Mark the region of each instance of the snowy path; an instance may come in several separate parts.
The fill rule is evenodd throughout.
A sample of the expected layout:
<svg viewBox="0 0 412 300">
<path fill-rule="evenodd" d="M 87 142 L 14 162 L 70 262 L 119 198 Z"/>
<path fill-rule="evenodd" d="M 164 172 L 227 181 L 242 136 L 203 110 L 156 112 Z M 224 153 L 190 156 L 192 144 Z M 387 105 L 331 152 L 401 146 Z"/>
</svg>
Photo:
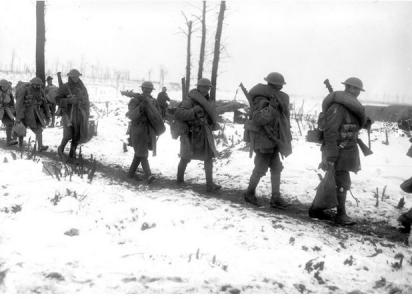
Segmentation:
<svg viewBox="0 0 412 300">
<path fill-rule="evenodd" d="M 0 170 L 2 201 L 0 208 L 0 272 L 5 272 L 0 289 L 9 292 L 126 292 L 130 293 L 149 292 L 291 292 L 412 292 L 412 251 L 398 243 L 393 243 L 377 237 L 367 236 L 317 222 L 312 222 L 294 217 L 282 212 L 278 214 L 264 208 L 258 210 L 243 204 L 199 193 L 188 188 L 179 190 L 167 188 L 137 186 L 98 174 L 92 185 L 75 176 L 71 182 L 66 179 L 60 182 L 44 174 L 40 164 L 29 160 L 13 160 L 9 152 L 0 149 L 0 159 L 8 157 Z M 20 188 L 22 181 L 26 185 L 24 190 Z"/>
</svg>

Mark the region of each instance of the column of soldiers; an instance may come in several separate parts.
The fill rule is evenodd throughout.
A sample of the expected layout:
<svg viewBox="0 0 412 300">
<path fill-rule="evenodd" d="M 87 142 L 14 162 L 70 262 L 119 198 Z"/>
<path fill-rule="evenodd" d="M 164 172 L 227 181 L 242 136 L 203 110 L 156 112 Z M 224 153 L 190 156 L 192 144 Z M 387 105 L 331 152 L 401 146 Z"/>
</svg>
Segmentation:
<svg viewBox="0 0 412 300">
<path fill-rule="evenodd" d="M 19 81 L 16 86 L 16 102 L 14 98 L 12 91 L 11 83 L 4 79 L 0 80 L 0 118 L 6 128 L 6 143 L 10 146 L 15 145 L 19 142 L 19 147 L 23 148 L 23 140 L 26 128 L 32 130 L 36 137 L 36 141 L 35 146 L 38 151 L 46 151 L 49 147 L 43 144 L 43 131 L 45 127 L 51 123 L 51 127 L 54 127 L 56 115 L 61 117 L 61 122 L 63 126 L 63 136 L 62 141 L 58 149 L 58 155 L 63 156 L 64 149 L 67 143 L 71 140 L 71 146 L 69 154 L 69 159 L 75 158 L 75 154 L 78 144 L 87 141 L 87 132 L 89 113 L 89 102 L 87 90 L 80 78 L 81 74 L 78 70 L 74 69 L 67 74 L 68 78 L 68 82 L 58 88 L 52 84 L 53 79 L 50 75 L 46 78 L 47 84 L 45 87 L 41 78 L 35 77 L 27 83 Z M 23 126 L 23 131 L 19 130 Z M 57 106 L 60 108 L 56 111 Z"/>
<path fill-rule="evenodd" d="M 15 107 L 10 85 L 6 80 L 0 80 L 0 117 L 6 128 L 7 144 L 12 145 L 18 143 L 12 136 L 13 122 L 22 123 L 36 134 L 39 150 L 43 151 L 48 148 L 42 144 L 42 131 L 55 113 L 56 103 L 59 108 L 57 115 L 62 116 L 63 136 L 57 153 L 62 156 L 66 145 L 71 140 L 69 158 L 75 158 L 76 146 L 85 140 L 85 136 L 90 105 L 87 90 L 80 78 L 81 74 L 76 70 L 71 70 L 68 74 L 68 82 L 60 86 L 55 97 L 55 103 L 48 103 L 47 96 L 53 88 L 51 76 L 47 78 L 46 94 L 42 88 L 42 81 L 38 78 L 33 79 L 16 94 L 17 100 Z M 284 77 L 279 73 L 273 72 L 264 78 L 267 83 L 254 86 L 249 92 L 251 108 L 248 121 L 245 127 L 251 147 L 255 154 L 254 167 L 247 189 L 244 193 L 244 200 L 254 205 L 260 205 L 256 196 L 256 189 L 260 180 L 270 168 L 272 193 L 269 205 L 275 208 L 284 209 L 290 205 L 280 194 L 281 173 L 283 168 L 281 159 L 291 154 L 291 144 L 289 96 L 281 90 L 286 83 Z M 360 168 L 360 160 L 357 142 L 360 129 L 370 126 L 365 115 L 364 107 L 357 98 L 363 89 L 363 82 L 357 78 L 352 77 L 343 82 L 346 89 L 328 94 L 322 103 L 323 121 L 322 161 L 321 166 L 324 170 L 333 170 L 336 182 L 337 210 L 335 220 L 338 225 L 351 225 L 355 222 L 346 214 L 346 195 L 351 185 L 350 172 L 358 172 Z M 175 120 L 178 125 L 177 134 L 180 138 L 180 160 L 177 167 L 176 184 L 184 184 L 185 169 L 191 160 L 201 160 L 204 164 L 207 192 L 215 192 L 222 188 L 213 181 L 213 160 L 217 155 L 214 138 L 212 132 L 218 128 L 215 104 L 209 97 L 211 83 L 209 79 L 203 78 L 197 82 L 197 87 L 189 92 L 175 110 Z M 127 117 L 130 121 L 129 133 L 134 155 L 128 173 L 129 178 L 135 178 L 136 169 L 141 163 L 148 185 L 155 180 L 150 168 L 148 157 L 149 150 L 156 153 L 156 144 L 158 136 L 163 132 L 155 123 L 165 119 L 168 99 L 165 87 L 158 96 L 158 102 L 151 95 L 154 89 L 152 82 L 146 81 L 141 85 L 142 93 L 134 94 L 128 105 Z M 310 209 L 309 216 L 315 218 L 328 218 L 323 210 Z"/>
<path fill-rule="evenodd" d="M 270 168 L 272 192 L 270 204 L 273 208 L 284 209 L 291 205 L 281 196 L 280 189 L 282 165 L 281 158 L 288 156 L 291 152 L 291 144 L 289 96 L 281 91 L 286 82 L 280 73 L 274 72 L 265 77 L 266 84 L 258 84 L 250 90 L 251 105 L 249 119 L 246 127 L 252 149 L 255 153 L 254 168 L 250 178 L 248 187 L 244 194 L 245 201 L 254 205 L 260 205 L 256 196 L 256 189 L 260 180 Z M 340 225 L 352 225 L 356 223 L 346 214 L 346 196 L 351 184 L 349 172 L 358 172 L 360 168 L 360 160 L 357 142 L 360 129 L 371 125 L 367 121 L 364 108 L 357 98 L 363 89 L 363 82 L 357 78 L 352 77 L 343 82 L 345 90 L 331 93 L 323 101 L 322 108 L 324 119 L 322 148 L 321 146 L 322 160 L 321 167 L 325 170 L 333 169 L 336 185 L 336 195 L 338 200 L 337 211 L 335 222 Z M 222 187 L 213 182 L 213 159 L 217 154 L 212 131 L 217 129 L 215 103 L 209 99 L 210 80 L 203 78 L 198 81 L 196 89 L 191 90 L 185 99 L 180 103 L 175 112 L 175 121 L 179 123 L 177 136 L 180 136 L 180 161 L 178 165 L 176 183 L 184 184 L 184 173 L 189 162 L 194 159 L 204 161 L 207 192 L 214 192 Z M 140 101 L 136 98 L 130 101 L 128 116 L 133 123 L 131 134 L 135 155 L 129 170 L 129 176 L 133 177 L 139 163 L 141 162 L 148 181 L 152 183 L 153 179 L 147 159 L 147 153 L 151 146 L 150 130 L 145 127 L 150 121 L 145 114 L 144 101 Z M 330 218 L 323 210 L 309 210 L 310 217 L 323 219 Z M 153 85 L 149 81 L 142 84 L 143 95 L 150 95 L 153 89 Z"/>
</svg>

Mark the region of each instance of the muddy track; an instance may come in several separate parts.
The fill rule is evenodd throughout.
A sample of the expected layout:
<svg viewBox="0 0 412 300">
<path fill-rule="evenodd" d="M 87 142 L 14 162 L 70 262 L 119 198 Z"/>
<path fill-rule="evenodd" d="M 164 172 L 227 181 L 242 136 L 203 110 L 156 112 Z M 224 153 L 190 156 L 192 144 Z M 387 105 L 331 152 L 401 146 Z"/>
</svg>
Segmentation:
<svg viewBox="0 0 412 300">
<path fill-rule="evenodd" d="M 267 200 L 261 200 L 262 205 L 257 207 L 244 202 L 241 190 L 223 188 L 218 193 L 207 193 L 204 184 L 186 182 L 183 186 L 177 185 L 174 178 L 166 177 L 158 174 L 155 181 L 147 187 L 143 181 L 139 181 L 128 178 L 124 167 L 116 164 L 105 164 L 96 160 L 96 171 L 106 178 L 116 183 L 124 184 L 127 183 L 129 189 L 136 189 L 147 188 L 150 190 L 160 190 L 165 188 L 183 191 L 188 190 L 195 192 L 201 195 L 205 198 L 214 198 L 234 203 L 242 207 L 260 212 L 266 217 L 269 214 L 280 216 L 285 216 L 295 219 L 298 223 L 303 224 L 307 223 L 314 225 L 322 226 L 327 232 L 333 236 L 340 237 L 352 233 L 359 234 L 371 238 L 382 238 L 398 244 L 405 244 L 407 239 L 407 235 L 396 228 L 391 226 L 385 222 L 374 222 L 359 220 L 356 225 L 348 227 L 341 227 L 335 226 L 333 222 L 316 220 L 308 217 L 308 211 L 309 205 L 304 204 L 294 201 L 293 205 L 284 210 L 270 208 Z M 36 153 L 37 157 L 44 158 L 57 162 L 61 160 L 55 151 L 48 151 L 46 152 Z M 14 152 L 20 157 L 20 152 L 17 147 L 8 147 L 4 139 L 0 139 L 0 148 Z M 84 159 L 83 163 L 85 167 L 90 166 L 92 162 L 88 159 Z M 391 247 L 395 245 L 388 244 L 387 246 Z M 373 241 L 379 243 L 376 239 Z"/>
</svg>

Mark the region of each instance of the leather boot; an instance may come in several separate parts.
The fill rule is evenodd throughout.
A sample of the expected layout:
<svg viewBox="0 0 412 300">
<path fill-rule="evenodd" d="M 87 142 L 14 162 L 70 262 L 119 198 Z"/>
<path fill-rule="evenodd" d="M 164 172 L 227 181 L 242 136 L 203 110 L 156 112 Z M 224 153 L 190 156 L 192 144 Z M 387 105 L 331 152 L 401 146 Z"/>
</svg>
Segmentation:
<svg viewBox="0 0 412 300">
<path fill-rule="evenodd" d="M 250 178 L 248 187 L 246 191 L 243 195 L 244 196 L 244 200 L 249 203 L 257 206 L 258 204 L 259 206 L 258 200 L 255 194 L 256 188 L 260 180 L 260 177 L 253 172 Z"/>
<path fill-rule="evenodd" d="M 12 126 L 6 126 L 6 142 L 8 146 L 16 145 L 19 142 L 14 138 L 12 138 Z"/>
<path fill-rule="evenodd" d="M 357 224 L 351 218 L 347 216 L 346 211 L 346 199 L 347 191 L 343 189 L 343 191 L 341 191 L 337 190 L 337 201 L 338 199 L 337 214 L 335 219 L 335 223 L 339 225 L 345 226 Z"/>
<path fill-rule="evenodd" d="M 147 157 L 145 157 L 141 159 L 141 161 L 142 167 L 146 177 L 147 181 L 148 184 L 152 183 L 155 179 L 156 178 L 152 175 L 149 163 Z"/>
<path fill-rule="evenodd" d="M 280 170 L 274 170 L 272 171 L 271 172 L 271 177 L 272 195 L 270 201 L 270 206 L 273 208 L 278 208 L 283 209 L 291 205 L 289 203 L 281 197 L 280 192 L 280 180 L 281 174 Z"/>
<path fill-rule="evenodd" d="M 187 166 L 189 162 L 188 160 L 180 159 L 180 161 L 178 165 L 177 176 L 176 182 L 179 184 L 183 184 L 184 182 L 184 174 Z"/>
<path fill-rule="evenodd" d="M 136 156 L 134 156 L 130 167 L 128 173 L 128 177 L 130 178 L 134 178 L 136 171 L 140 163 L 140 157 Z"/>
<path fill-rule="evenodd" d="M 38 145 L 38 150 L 39 152 L 46 151 L 48 148 L 48 146 L 44 146 L 43 143 L 42 136 L 42 132 L 38 132 L 40 133 L 36 133 L 36 137 Z"/>
<path fill-rule="evenodd" d="M 206 181 L 206 191 L 209 192 L 214 192 L 221 189 L 221 185 L 215 184 L 213 181 L 213 163 L 212 159 L 210 159 L 204 161 L 204 165 Z"/>
</svg>

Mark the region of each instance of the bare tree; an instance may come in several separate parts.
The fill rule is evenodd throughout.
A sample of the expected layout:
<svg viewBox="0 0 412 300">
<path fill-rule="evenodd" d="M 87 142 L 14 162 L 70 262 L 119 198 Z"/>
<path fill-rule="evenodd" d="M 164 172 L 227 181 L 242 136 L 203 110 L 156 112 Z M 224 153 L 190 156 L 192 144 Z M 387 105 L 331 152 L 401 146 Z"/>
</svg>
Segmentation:
<svg viewBox="0 0 412 300">
<path fill-rule="evenodd" d="M 186 93 L 186 89 L 185 84 L 186 86 L 185 78 L 183 77 L 181 78 L 182 92 L 182 102 L 185 99 L 187 94 Z"/>
<path fill-rule="evenodd" d="M 218 21 L 215 39 L 214 52 L 212 68 L 211 79 L 212 86 L 211 90 L 210 95 L 211 100 L 216 100 L 216 89 L 217 77 L 220 54 L 221 49 L 220 44 L 222 32 L 224 17 L 224 12 L 226 8 L 226 2 L 221 0 Z"/>
<path fill-rule="evenodd" d="M 205 57 L 205 53 L 206 35 L 206 1 L 203 1 L 202 15 L 201 22 L 201 40 L 200 51 L 199 62 L 198 75 L 198 79 L 202 78 L 203 74 L 203 69 Z"/>
<path fill-rule="evenodd" d="M 37 1 L 36 4 L 36 77 L 40 78 L 44 83 L 45 81 L 45 1 Z"/>
<path fill-rule="evenodd" d="M 182 11 L 182 13 L 185 18 L 187 29 L 185 33 L 187 38 L 187 44 L 186 63 L 186 73 L 185 80 L 186 78 L 185 87 L 185 94 L 188 94 L 190 87 L 191 66 L 191 41 L 193 25 L 193 21 L 189 20 L 188 19 L 184 13 Z"/>
<path fill-rule="evenodd" d="M 16 57 L 15 49 L 13 49 L 12 54 L 11 60 L 10 67 L 11 72 L 14 72 L 15 56 Z"/>
</svg>

